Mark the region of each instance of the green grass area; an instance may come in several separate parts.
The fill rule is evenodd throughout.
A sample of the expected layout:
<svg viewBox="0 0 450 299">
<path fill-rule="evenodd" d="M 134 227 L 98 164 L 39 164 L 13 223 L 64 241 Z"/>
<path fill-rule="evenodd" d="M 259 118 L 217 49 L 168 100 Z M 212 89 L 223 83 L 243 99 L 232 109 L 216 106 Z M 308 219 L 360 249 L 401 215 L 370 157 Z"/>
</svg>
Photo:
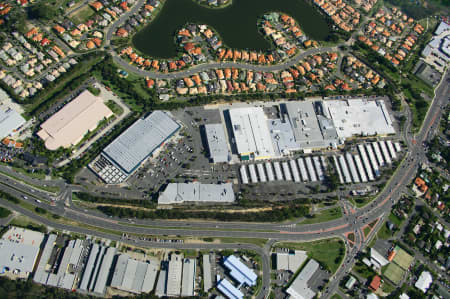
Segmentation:
<svg viewBox="0 0 450 299">
<path fill-rule="evenodd" d="M 340 207 L 336 207 L 334 208 L 326 209 L 319 212 L 309 217 L 307 216 L 305 220 L 301 221 L 299 224 L 309 224 L 325 222 L 341 218 L 342 216 L 342 211 Z"/>
<path fill-rule="evenodd" d="M 342 299 L 342 297 L 337 294 L 332 294 L 334 295 L 330 298 L 333 299 Z"/>
<path fill-rule="evenodd" d="M 78 24 L 86 22 L 89 18 L 93 16 L 95 12 L 89 5 L 86 5 L 86 6 L 80 9 L 74 13 L 69 16 L 69 17 L 74 24 L 78 25 Z"/>
<path fill-rule="evenodd" d="M 214 237 L 213 239 L 217 241 L 217 240 L 221 242 L 222 243 L 231 243 L 235 244 L 236 243 L 253 244 L 262 247 L 267 243 L 267 239 L 257 238 L 238 238 L 218 237 Z M 206 239 L 205 237 L 204 241 Z"/>
<path fill-rule="evenodd" d="M 381 288 L 384 293 L 389 294 L 396 290 L 396 287 L 387 281 L 385 279 L 384 281 Z"/>
<path fill-rule="evenodd" d="M 364 232 L 364 236 L 366 236 L 366 238 L 369 234 L 371 230 L 372 229 L 368 226 L 366 226 L 363 231 Z"/>
<path fill-rule="evenodd" d="M 399 217 L 392 213 L 391 212 L 388 218 L 388 219 L 398 227 L 400 227 L 403 221 L 403 219 L 399 218 Z"/>
<path fill-rule="evenodd" d="M 392 237 L 393 237 L 394 233 L 388 229 L 388 228 L 385 221 L 379 230 L 377 234 L 377 238 L 386 240 Z"/>
<path fill-rule="evenodd" d="M 409 268 L 412 263 L 414 259 L 414 257 L 412 256 L 403 249 L 398 246 L 395 247 L 396 254 L 393 260 L 393 262 L 403 269 L 406 270 Z"/>
<path fill-rule="evenodd" d="M 10 214 L 11 216 L 11 211 L 5 208 L 1 207 L 0 208 L 0 218 L 7 218 Z"/>
<path fill-rule="evenodd" d="M 384 276 L 392 282 L 397 285 L 399 284 L 404 274 L 404 270 L 394 263 L 389 263 L 382 272 Z M 384 291 L 384 287 L 383 285 L 383 289 Z"/>
<path fill-rule="evenodd" d="M 16 216 L 10 223 L 10 225 L 20 227 L 26 228 L 32 230 L 38 231 L 46 233 L 48 231 L 47 230 L 46 226 L 42 225 L 32 221 L 28 217 L 24 216 Z"/>
<path fill-rule="evenodd" d="M 106 101 L 106 105 L 115 115 L 119 116 L 122 115 L 124 111 L 122 107 L 118 105 L 115 101 L 111 100 L 110 99 L 107 103 Z"/>
<path fill-rule="evenodd" d="M 287 242 L 283 242 L 275 244 L 275 247 L 280 248 L 287 248 L 307 251 L 308 256 L 314 259 L 320 263 L 327 269 L 332 273 L 335 273 L 344 257 L 345 253 L 345 247 L 343 241 L 334 237 L 333 239 L 327 239 L 310 242 L 301 243 Z"/>
</svg>

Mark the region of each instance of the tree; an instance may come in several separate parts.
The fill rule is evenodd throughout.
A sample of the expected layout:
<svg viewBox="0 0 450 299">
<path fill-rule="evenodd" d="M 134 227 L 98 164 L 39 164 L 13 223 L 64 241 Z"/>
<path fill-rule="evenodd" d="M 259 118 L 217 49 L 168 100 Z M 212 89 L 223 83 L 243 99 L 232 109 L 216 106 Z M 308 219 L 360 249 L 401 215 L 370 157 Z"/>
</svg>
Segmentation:
<svg viewBox="0 0 450 299">
<path fill-rule="evenodd" d="M 44 1 L 42 1 L 32 6 L 29 11 L 29 17 L 33 19 L 41 19 L 50 20 L 56 17 L 58 12 L 57 11 L 57 6 L 53 6 L 49 4 Z"/>
</svg>

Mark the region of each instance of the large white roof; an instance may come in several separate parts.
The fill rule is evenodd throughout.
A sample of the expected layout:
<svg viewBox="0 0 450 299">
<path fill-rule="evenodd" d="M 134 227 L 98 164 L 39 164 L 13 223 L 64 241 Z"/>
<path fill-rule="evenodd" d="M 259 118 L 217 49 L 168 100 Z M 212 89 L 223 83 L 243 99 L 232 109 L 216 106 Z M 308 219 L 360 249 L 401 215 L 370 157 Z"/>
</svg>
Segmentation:
<svg viewBox="0 0 450 299">
<path fill-rule="evenodd" d="M 273 157 L 275 153 L 273 146 L 272 141 L 268 127 L 267 120 L 261 107 L 246 107 L 242 108 L 229 109 L 229 112 L 233 134 L 234 134 L 236 144 L 239 154 L 254 154 L 256 159 L 260 158 Z"/>
<path fill-rule="evenodd" d="M 66 148 L 79 143 L 87 132 L 95 129 L 100 121 L 111 116 L 113 113 L 103 102 L 103 98 L 95 96 L 86 89 L 78 96 L 42 124 L 38 136 L 45 141 L 45 146 L 50 150 L 55 150 L 61 147 Z"/>
<path fill-rule="evenodd" d="M 394 134 L 395 132 L 390 116 L 383 100 L 372 101 L 361 99 L 353 99 L 351 100 L 333 100 L 323 101 L 323 105 L 331 117 L 336 128 L 338 136 L 341 138 L 349 138 L 355 135 L 383 135 Z"/>
<path fill-rule="evenodd" d="M 28 273 L 32 272 L 37 256 L 39 252 L 39 247 L 35 246 L 18 243 L 4 240 L 0 240 L 0 270 L 7 268 L 11 271 L 17 270 L 21 273 Z"/>
<path fill-rule="evenodd" d="M 432 282 L 433 281 L 432 276 L 428 271 L 423 271 L 420 276 L 416 283 L 415 282 L 415 287 L 422 291 L 424 293 L 426 293 Z"/>
<path fill-rule="evenodd" d="M 290 287 L 287 289 L 287 293 L 296 299 L 311 299 L 315 297 L 315 292 L 308 287 L 308 282 L 317 270 L 319 268 L 319 264 L 315 260 L 311 259 L 301 271 L 292 283 Z"/>
<path fill-rule="evenodd" d="M 129 174 L 135 170 L 140 164 L 144 160 L 150 155 L 173 134 L 181 127 L 166 113 L 161 111 L 155 111 L 145 118 L 138 120 L 103 150 L 103 153 L 116 164 L 122 168 L 125 172 Z"/>
<path fill-rule="evenodd" d="M 7 136 L 8 136 L 14 132 L 14 131 L 20 127 L 26 122 L 24 118 L 16 111 L 10 108 L 6 108 L 0 107 L 0 139 L 2 139 Z"/>
<path fill-rule="evenodd" d="M 229 154 L 227 142 L 223 125 L 221 124 L 206 124 L 205 128 L 208 144 L 210 155 L 214 162 L 215 163 L 228 162 L 229 158 Z"/>
</svg>

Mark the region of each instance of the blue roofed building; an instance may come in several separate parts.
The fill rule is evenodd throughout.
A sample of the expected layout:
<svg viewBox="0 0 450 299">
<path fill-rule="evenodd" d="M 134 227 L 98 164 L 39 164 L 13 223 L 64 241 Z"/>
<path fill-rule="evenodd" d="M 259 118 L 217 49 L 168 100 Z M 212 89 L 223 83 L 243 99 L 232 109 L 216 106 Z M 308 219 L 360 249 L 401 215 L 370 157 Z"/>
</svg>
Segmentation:
<svg viewBox="0 0 450 299">
<path fill-rule="evenodd" d="M 217 285 L 217 289 L 228 298 L 231 299 L 241 299 L 244 297 L 242 292 L 237 288 L 230 282 L 226 279 L 221 279 Z"/>
<path fill-rule="evenodd" d="M 224 265 L 230 272 L 230 276 L 237 281 L 241 285 L 245 284 L 249 286 L 253 286 L 256 285 L 257 279 L 257 275 L 249 268 L 236 257 L 233 255 L 229 255 L 224 261 Z"/>
</svg>

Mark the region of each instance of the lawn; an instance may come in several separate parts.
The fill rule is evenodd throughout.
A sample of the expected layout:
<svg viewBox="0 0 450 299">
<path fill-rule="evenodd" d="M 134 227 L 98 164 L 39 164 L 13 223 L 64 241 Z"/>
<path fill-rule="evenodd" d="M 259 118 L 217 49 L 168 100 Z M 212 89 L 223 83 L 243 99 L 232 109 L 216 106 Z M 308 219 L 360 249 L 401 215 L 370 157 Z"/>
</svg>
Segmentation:
<svg viewBox="0 0 450 299">
<path fill-rule="evenodd" d="M 301 243 L 287 242 L 277 243 L 274 247 L 283 248 L 287 248 L 307 251 L 308 256 L 314 259 L 319 262 L 332 273 L 335 273 L 339 266 L 344 256 L 345 252 L 345 247 L 343 242 L 340 239 L 334 238 L 332 239 L 328 239 L 310 242 Z"/>
<path fill-rule="evenodd" d="M 384 222 L 380 229 L 379 230 L 377 236 L 379 239 L 383 239 L 386 240 L 392 237 L 393 236 L 393 232 L 389 230 L 385 222 Z"/>
<path fill-rule="evenodd" d="M 330 298 L 333 299 L 342 299 L 339 295 L 335 294 Z"/>
<path fill-rule="evenodd" d="M 95 12 L 94 11 L 89 5 L 86 5 L 86 6 L 80 9 L 74 13 L 69 16 L 73 23 L 77 25 L 85 22 L 92 16 L 93 16 Z"/>
<path fill-rule="evenodd" d="M 258 246 L 262 247 L 267 243 L 267 239 L 249 238 L 231 238 L 223 237 L 221 238 L 214 238 L 214 240 L 218 240 L 222 243 L 241 243 L 254 244 Z"/>
<path fill-rule="evenodd" d="M 413 257 L 404 250 L 398 246 L 396 246 L 394 250 L 395 250 L 396 254 L 393 260 L 393 262 L 405 270 L 409 268 L 412 263 L 414 259 L 414 257 Z"/>
<path fill-rule="evenodd" d="M 392 213 L 391 212 L 388 218 L 388 219 L 398 227 L 400 227 L 403 221 L 404 220 L 398 217 Z"/>
<path fill-rule="evenodd" d="M 386 268 L 382 274 L 392 282 L 397 285 L 399 284 L 404 274 L 404 270 L 394 263 L 389 263 L 389 264 Z"/>
<path fill-rule="evenodd" d="M 340 207 L 334 207 L 336 208 L 332 208 L 320 211 L 320 212 L 315 214 L 310 217 L 308 217 L 304 220 L 299 223 L 300 224 L 309 224 L 325 222 L 341 218 L 342 216 L 342 212 Z"/>
</svg>

